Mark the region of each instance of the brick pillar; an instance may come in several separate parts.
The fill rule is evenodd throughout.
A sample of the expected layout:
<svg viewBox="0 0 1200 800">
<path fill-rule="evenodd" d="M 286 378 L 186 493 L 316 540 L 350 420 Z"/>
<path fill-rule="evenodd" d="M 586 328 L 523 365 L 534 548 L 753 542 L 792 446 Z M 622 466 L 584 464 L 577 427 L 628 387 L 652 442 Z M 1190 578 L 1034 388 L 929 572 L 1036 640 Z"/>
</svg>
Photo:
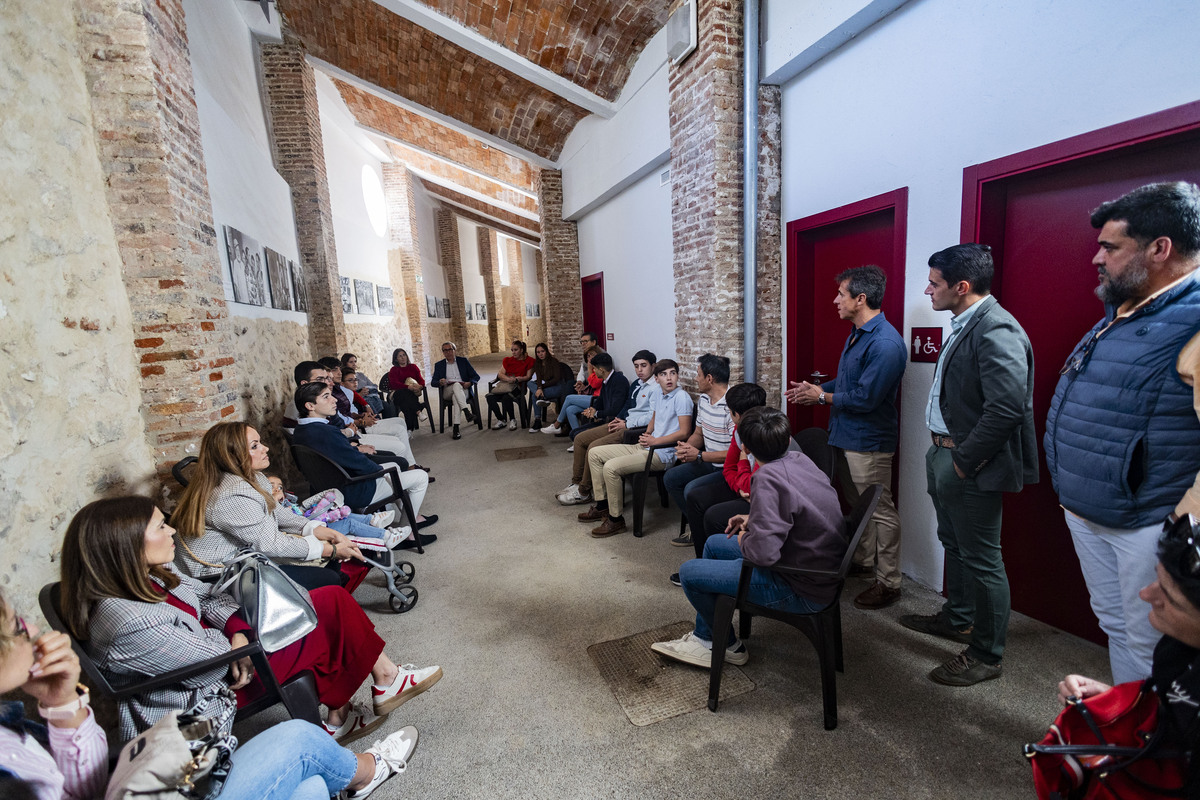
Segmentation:
<svg viewBox="0 0 1200 800">
<path fill-rule="evenodd" d="M 129 297 L 141 375 L 142 412 L 159 479 L 165 481 L 171 464 L 183 457 L 186 444 L 196 442 L 215 421 L 239 416 L 235 405 L 233 336 L 227 313 L 200 134 L 183 8 L 178 0 L 80 0 L 78 17 L 101 165 L 106 177 L 106 197 L 122 262 L 124 284 Z"/>
<path fill-rule="evenodd" d="M 341 302 L 339 275 L 314 72 L 304 59 L 304 51 L 299 45 L 265 43 L 259 48 L 263 80 L 268 100 L 271 134 L 275 167 L 290 186 L 301 262 L 304 271 L 308 300 L 308 331 L 310 347 L 314 356 L 338 355 L 348 347 Z"/>
<path fill-rule="evenodd" d="M 388 264 L 393 288 L 396 311 L 395 322 L 403 340 L 407 340 L 411 360 L 422 369 L 423 374 L 429 374 L 430 364 L 428 357 L 431 350 L 429 339 L 428 320 L 423 288 L 418 228 L 413 188 L 414 176 L 403 166 L 395 164 L 382 164 L 383 182 L 388 214 L 390 237 Z"/>
<path fill-rule="evenodd" d="M 742 0 L 698 0 L 698 49 L 679 66 L 672 66 L 669 73 L 673 243 L 675 292 L 676 352 L 688 388 L 694 390 L 695 365 L 700 355 L 709 352 L 730 357 L 733 382 L 742 379 L 742 280 L 741 271 L 742 133 Z"/>
<path fill-rule="evenodd" d="M 525 291 L 520 243 L 514 239 L 505 237 L 506 253 L 509 270 L 508 315 L 508 334 L 505 346 L 515 339 L 525 340 Z"/>
<path fill-rule="evenodd" d="M 494 230 L 480 226 L 477 230 L 479 256 L 488 310 L 489 343 L 492 352 L 505 352 L 508 344 L 503 341 L 506 328 L 505 320 L 507 315 L 502 296 L 502 290 L 498 260 L 498 239 Z"/>
<path fill-rule="evenodd" d="M 450 304 L 450 324 L 451 338 L 462 352 L 466 353 L 468 336 L 465 315 L 465 300 L 459 241 L 457 215 L 448 208 L 442 207 L 436 211 L 436 223 L 439 241 L 440 262 L 444 272 Z"/>
<path fill-rule="evenodd" d="M 782 304 L 781 221 L 781 91 L 779 86 L 761 85 L 758 90 L 759 124 L 757 251 L 757 355 L 758 367 L 757 382 L 767 390 L 767 405 L 778 407 L 781 400 L 783 337 Z"/>
<path fill-rule="evenodd" d="M 540 173 L 538 194 L 541 217 L 542 244 L 540 272 L 545 300 L 543 308 L 549 346 L 557 359 L 570 364 L 580 363 L 583 359 L 578 337 L 582 330 L 582 299 L 580 278 L 578 237 L 576 222 L 564 220 L 562 216 L 562 175 L 560 171 L 544 169 Z"/>
</svg>

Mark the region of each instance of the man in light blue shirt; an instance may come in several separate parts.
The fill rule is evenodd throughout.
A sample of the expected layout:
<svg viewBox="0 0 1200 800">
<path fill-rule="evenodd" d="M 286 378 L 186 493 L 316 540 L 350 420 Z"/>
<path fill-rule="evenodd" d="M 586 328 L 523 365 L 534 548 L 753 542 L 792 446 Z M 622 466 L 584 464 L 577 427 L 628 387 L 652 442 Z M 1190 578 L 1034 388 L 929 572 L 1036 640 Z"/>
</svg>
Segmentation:
<svg viewBox="0 0 1200 800">
<path fill-rule="evenodd" d="M 653 373 L 663 393 L 652 398 L 652 411 L 647 431 L 642 434 L 637 445 L 615 444 L 589 448 L 588 462 L 596 504 L 577 517 L 582 522 L 601 522 L 591 533 L 592 537 L 601 538 L 617 534 L 627 529 L 622 515 L 624 476 L 642 471 L 646 467 L 648 448 L 662 447 L 652 451 L 650 465 L 651 471 L 663 471 L 676 460 L 673 445 L 690 437 L 693 427 L 694 405 L 690 397 L 678 385 L 678 364 L 673 360 L 665 359 L 655 364 Z"/>
</svg>

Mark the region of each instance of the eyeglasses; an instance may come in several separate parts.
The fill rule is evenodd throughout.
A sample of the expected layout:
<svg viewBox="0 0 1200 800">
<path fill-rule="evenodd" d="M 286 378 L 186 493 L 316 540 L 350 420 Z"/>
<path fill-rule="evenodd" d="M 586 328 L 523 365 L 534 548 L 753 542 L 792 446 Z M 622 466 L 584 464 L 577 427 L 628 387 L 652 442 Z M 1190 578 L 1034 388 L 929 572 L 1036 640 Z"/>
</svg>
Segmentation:
<svg viewBox="0 0 1200 800">
<path fill-rule="evenodd" d="M 1176 521 L 1164 534 L 1164 539 L 1169 541 L 1182 543 L 1186 548 L 1180 557 L 1179 568 L 1181 573 L 1194 577 L 1200 575 L 1200 521 L 1194 516 L 1189 514 Z"/>
<path fill-rule="evenodd" d="M 18 615 L 14 617 L 14 628 L 13 635 L 16 636 L 23 637 L 27 640 L 33 640 L 26 622 L 21 616 Z"/>
<path fill-rule="evenodd" d="M 1060 376 L 1065 376 L 1073 378 L 1084 371 L 1097 342 L 1098 337 L 1094 335 L 1088 339 L 1085 345 L 1074 352 L 1060 370 Z"/>
</svg>

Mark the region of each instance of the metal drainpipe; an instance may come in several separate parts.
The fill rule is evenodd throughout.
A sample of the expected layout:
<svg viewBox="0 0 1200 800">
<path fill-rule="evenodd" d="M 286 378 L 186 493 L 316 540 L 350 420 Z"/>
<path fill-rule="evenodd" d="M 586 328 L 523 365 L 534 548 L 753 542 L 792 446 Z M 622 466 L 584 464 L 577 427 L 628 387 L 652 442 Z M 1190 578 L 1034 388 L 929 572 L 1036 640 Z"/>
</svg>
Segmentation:
<svg viewBox="0 0 1200 800">
<path fill-rule="evenodd" d="M 744 184 L 743 189 L 743 258 L 744 320 L 743 332 L 744 346 L 744 380 L 751 383 L 757 381 L 757 310 L 756 306 L 757 290 L 756 271 L 757 267 L 758 167 L 758 147 L 759 119 L 757 103 L 760 63 L 759 26 L 760 0 L 746 0 L 744 7 L 744 118 L 743 122 L 744 136 L 743 159 Z"/>
</svg>

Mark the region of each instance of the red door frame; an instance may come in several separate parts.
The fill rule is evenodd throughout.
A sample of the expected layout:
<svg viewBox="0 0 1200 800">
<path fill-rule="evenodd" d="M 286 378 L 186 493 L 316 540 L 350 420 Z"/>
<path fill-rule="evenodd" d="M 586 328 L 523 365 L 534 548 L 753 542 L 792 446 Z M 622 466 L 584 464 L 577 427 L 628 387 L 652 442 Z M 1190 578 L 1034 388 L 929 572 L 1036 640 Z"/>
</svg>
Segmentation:
<svg viewBox="0 0 1200 800">
<path fill-rule="evenodd" d="M 594 284 L 600 298 L 599 309 L 599 326 L 592 326 L 599 329 L 592 330 L 598 338 L 600 347 L 607 350 L 604 294 L 603 287 L 603 270 L 594 274 L 581 277 L 581 297 L 586 296 L 586 291 Z"/>
<path fill-rule="evenodd" d="M 792 361 L 800 350 L 800 309 L 812 309 L 814 299 L 807 283 L 800 281 L 800 241 L 802 233 L 889 209 L 893 209 L 893 264 L 901 267 L 899 274 L 905 275 L 906 269 L 907 205 L 908 187 L 899 189 L 789 222 L 786 227 L 787 257 L 787 286 L 790 297 L 787 306 L 787 332 L 788 360 Z M 889 322 L 903 335 L 904 328 L 903 309 L 905 304 L 901 301 L 898 305 L 900 312 L 895 320 L 889 316 Z M 792 367 L 789 363 L 785 369 L 786 381 L 808 379 L 791 373 Z M 903 296 L 903 284 L 899 290 Z"/>
</svg>

